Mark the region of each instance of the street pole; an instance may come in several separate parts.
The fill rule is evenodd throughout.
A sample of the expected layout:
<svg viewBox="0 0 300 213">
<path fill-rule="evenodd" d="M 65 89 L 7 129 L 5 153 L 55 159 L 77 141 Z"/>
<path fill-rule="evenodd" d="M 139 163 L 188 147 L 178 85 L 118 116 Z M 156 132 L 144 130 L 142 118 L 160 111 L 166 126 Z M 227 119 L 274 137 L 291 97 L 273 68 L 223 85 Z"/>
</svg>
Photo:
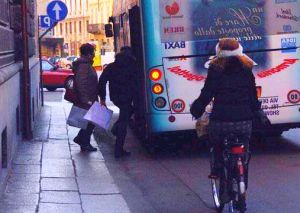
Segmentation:
<svg viewBox="0 0 300 213">
<path fill-rule="evenodd" d="M 23 90 L 23 94 L 21 98 L 22 99 L 21 104 L 23 101 L 23 111 L 22 111 L 24 122 L 22 123 L 23 137 L 28 140 L 31 140 L 33 136 L 32 130 L 31 115 L 31 100 L 30 102 L 31 95 L 30 80 L 29 59 L 29 55 L 28 51 L 29 47 L 28 41 L 27 22 L 27 2 L 26 0 L 22 0 L 21 5 L 22 23 L 22 27 L 23 49 L 23 69 L 21 73 L 21 95 Z"/>
<path fill-rule="evenodd" d="M 51 30 L 56 26 L 58 22 L 54 22 L 54 24 L 47 29 L 41 36 L 40 33 L 40 17 L 38 17 L 38 24 L 39 22 L 38 29 L 38 33 L 39 37 L 38 39 L 39 53 L 40 74 L 40 84 L 41 100 L 41 104 L 43 108 L 44 104 L 44 99 L 43 86 L 42 71 L 43 73 L 42 66 L 42 57 L 41 46 L 42 38 Z"/>
<path fill-rule="evenodd" d="M 40 74 L 40 87 L 41 101 L 41 105 L 43 108 L 44 104 L 44 99 L 43 86 L 42 71 L 43 73 L 42 68 L 42 60 L 41 45 L 41 41 L 42 40 L 38 39 L 39 56 Z M 38 36 L 40 36 L 40 17 L 38 17 Z"/>
</svg>

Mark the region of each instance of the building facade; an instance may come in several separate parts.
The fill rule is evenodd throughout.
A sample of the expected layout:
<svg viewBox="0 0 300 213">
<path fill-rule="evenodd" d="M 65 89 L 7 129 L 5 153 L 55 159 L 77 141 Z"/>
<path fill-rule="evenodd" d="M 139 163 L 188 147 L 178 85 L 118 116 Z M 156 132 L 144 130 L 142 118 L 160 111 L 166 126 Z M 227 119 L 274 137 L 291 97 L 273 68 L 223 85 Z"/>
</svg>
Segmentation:
<svg viewBox="0 0 300 213">
<path fill-rule="evenodd" d="M 63 0 L 68 8 L 68 15 L 66 19 L 58 23 L 54 30 L 54 38 L 64 38 L 63 50 L 65 55 L 79 55 L 79 48 L 81 44 L 89 42 L 95 44 L 97 48 L 96 54 L 100 54 L 101 50 L 113 51 L 113 44 L 112 39 L 105 38 L 104 24 L 108 22 L 108 17 L 112 15 L 113 0 Z"/>
<path fill-rule="evenodd" d="M 0 123 L 0 197 L 12 165 L 12 160 L 15 154 L 18 143 L 23 139 L 32 139 L 32 131 L 36 115 L 40 107 L 40 94 L 39 90 L 40 78 L 39 60 L 36 57 L 36 29 L 37 25 L 36 12 L 36 0 L 1 0 L 0 3 L 0 90 L 0 112 L 1 116 Z"/>
<path fill-rule="evenodd" d="M 63 48 L 64 41 L 64 37 L 54 37 L 54 29 L 51 30 L 51 31 L 44 36 L 41 40 L 41 53 L 42 57 L 46 57 L 47 58 L 52 56 L 56 56 L 56 55 L 60 56 L 64 55 Z M 53 0 L 38 0 L 37 9 L 37 14 L 39 17 L 42 16 L 47 15 L 47 10 L 46 12 L 47 5 Z M 47 30 L 40 27 L 39 26 L 38 31 L 39 36 Z"/>
</svg>

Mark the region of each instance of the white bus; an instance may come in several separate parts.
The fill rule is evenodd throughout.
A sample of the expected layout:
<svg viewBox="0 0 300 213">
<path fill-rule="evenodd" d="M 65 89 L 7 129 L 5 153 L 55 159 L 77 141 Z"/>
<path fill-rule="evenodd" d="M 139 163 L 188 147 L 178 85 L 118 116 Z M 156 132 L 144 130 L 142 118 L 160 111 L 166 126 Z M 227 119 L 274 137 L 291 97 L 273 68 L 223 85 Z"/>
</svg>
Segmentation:
<svg viewBox="0 0 300 213">
<path fill-rule="evenodd" d="M 247 55 L 254 60 L 256 64 L 253 70 L 256 80 L 258 94 L 265 112 L 271 121 L 272 127 L 268 131 L 273 134 L 280 135 L 284 130 L 300 127 L 300 0 L 175 0 L 147 0 L 137 1 L 115 0 L 113 15 L 110 19 L 113 24 L 113 30 L 116 50 L 125 45 L 132 46 L 141 70 L 141 93 L 138 101 L 139 115 L 135 117 L 138 125 L 148 139 L 157 134 L 174 133 L 181 134 L 186 131 L 195 130 L 195 121 L 189 112 L 191 103 L 199 96 L 207 74 L 207 63 L 215 54 L 215 46 L 219 39 L 225 37 L 233 37 L 240 41 Z"/>
</svg>

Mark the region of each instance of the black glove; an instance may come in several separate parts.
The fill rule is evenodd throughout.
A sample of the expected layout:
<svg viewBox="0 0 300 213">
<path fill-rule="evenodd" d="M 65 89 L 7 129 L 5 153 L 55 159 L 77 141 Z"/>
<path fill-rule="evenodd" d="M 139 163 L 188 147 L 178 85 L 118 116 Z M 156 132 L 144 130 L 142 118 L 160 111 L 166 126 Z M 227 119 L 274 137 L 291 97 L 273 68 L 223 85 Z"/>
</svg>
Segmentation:
<svg viewBox="0 0 300 213">
<path fill-rule="evenodd" d="M 255 122 L 259 122 L 259 125 L 266 126 L 272 125 L 271 124 L 271 123 L 269 119 L 262 109 L 261 109 L 255 112 L 255 120 L 258 120 Z"/>
</svg>

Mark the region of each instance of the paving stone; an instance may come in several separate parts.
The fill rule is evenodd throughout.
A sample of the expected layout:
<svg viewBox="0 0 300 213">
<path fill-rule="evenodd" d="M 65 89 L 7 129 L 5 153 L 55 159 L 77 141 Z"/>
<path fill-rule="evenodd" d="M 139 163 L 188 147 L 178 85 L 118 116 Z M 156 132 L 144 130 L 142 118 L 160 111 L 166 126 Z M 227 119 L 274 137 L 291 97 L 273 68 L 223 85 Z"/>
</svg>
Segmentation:
<svg viewBox="0 0 300 213">
<path fill-rule="evenodd" d="M 43 159 L 42 168 L 42 177 L 75 177 L 75 175 L 73 165 L 71 160 L 65 159 Z"/>
<path fill-rule="evenodd" d="M 82 202 L 82 206 L 85 213 L 105 212 L 106 213 L 129 213 L 131 212 L 128 207 L 126 202 L 122 196 L 123 195 L 117 194 L 115 195 L 83 195 L 81 196 Z"/>
<path fill-rule="evenodd" d="M 45 203 L 40 203 L 39 208 L 39 213 L 82 213 L 82 210 L 81 205 L 77 204 L 63 204 Z"/>
<path fill-rule="evenodd" d="M 120 192 L 117 186 L 112 181 L 112 179 L 108 178 L 107 179 L 98 177 L 91 178 L 83 177 L 78 177 L 77 180 L 79 188 L 79 192 L 82 194 L 115 194 L 120 193 Z"/>
<path fill-rule="evenodd" d="M 35 206 L 38 204 L 39 194 L 21 193 L 17 192 L 15 193 L 6 193 L 3 195 L 2 202 L 3 206 L 10 205 L 18 205 L 23 206 L 21 205 Z"/>
<path fill-rule="evenodd" d="M 20 181 L 15 181 L 13 182 L 9 181 L 6 188 L 5 192 L 10 193 L 17 193 L 15 192 L 22 193 L 39 193 L 40 191 L 40 186 L 39 182 Z"/>
<path fill-rule="evenodd" d="M 76 176 L 79 177 L 101 177 L 105 175 L 106 176 L 110 176 L 107 168 L 104 162 L 105 161 L 81 161 L 77 160 L 73 162 L 75 162 L 75 166 Z M 109 181 L 112 181 L 112 177 L 111 180 Z"/>
<path fill-rule="evenodd" d="M 78 191 L 77 183 L 76 182 L 75 178 L 42 178 L 41 183 L 41 189 L 42 191 L 46 190 L 57 191 Z"/>
<path fill-rule="evenodd" d="M 79 193 L 77 192 L 56 191 L 55 191 L 42 191 L 40 195 L 40 202 L 47 203 L 56 203 L 67 204 L 65 203 L 74 204 L 80 204 L 80 200 Z"/>
<path fill-rule="evenodd" d="M 61 140 L 49 139 L 46 144 L 45 142 L 44 145 L 49 144 L 66 145 L 67 147 L 69 144 L 69 139 L 63 140 Z"/>
<path fill-rule="evenodd" d="M 49 143 L 45 144 L 44 143 L 43 151 L 43 155 L 42 153 L 43 159 L 47 158 L 50 159 L 54 158 L 55 159 L 70 159 L 71 157 L 70 150 L 68 144 L 58 144 Z"/>
<path fill-rule="evenodd" d="M 12 173 L 29 174 L 40 174 L 40 165 L 13 165 Z"/>
<path fill-rule="evenodd" d="M 14 164 L 32 165 L 40 165 L 41 163 L 41 156 L 39 155 L 18 155 L 13 161 Z"/>
<path fill-rule="evenodd" d="M 37 205 L 29 206 L 31 205 L 5 205 L 0 203 L 0 213 L 35 213 L 37 209 Z"/>
<path fill-rule="evenodd" d="M 94 152 L 82 152 L 81 153 L 80 148 L 77 144 L 77 146 L 71 146 L 71 155 L 73 160 L 75 161 L 75 166 L 76 164 L 76 162 L 84 162 L 84 163 L 88 161 L 95 161 L 99 161 L 99 163 L 104 161 L 104 158 L 100 151 Z M 94 162 L 96 163 L 98 162 Z"/>
<path fill-rule="evenodd" d="M 35 182 L 39 182 L 41 177 L 40 174 L 23 174 L 15 173 L 11 173 L 9 177 L 9 181 L 11 182 L 18 181 L 26 181 Z"/>
<path fill-rule="evenodd" d="M 22 156 L 26 155 L 35 156 L 40 156 L 41 154 L 41 149 L 33 149 L 28 148 L 24 149 L 19 149 L 17 153 L 17 155 L 22 155 Z"/>
</svg>

